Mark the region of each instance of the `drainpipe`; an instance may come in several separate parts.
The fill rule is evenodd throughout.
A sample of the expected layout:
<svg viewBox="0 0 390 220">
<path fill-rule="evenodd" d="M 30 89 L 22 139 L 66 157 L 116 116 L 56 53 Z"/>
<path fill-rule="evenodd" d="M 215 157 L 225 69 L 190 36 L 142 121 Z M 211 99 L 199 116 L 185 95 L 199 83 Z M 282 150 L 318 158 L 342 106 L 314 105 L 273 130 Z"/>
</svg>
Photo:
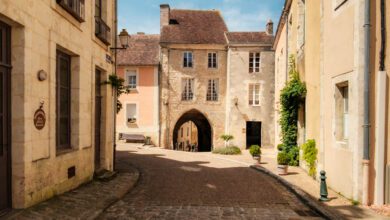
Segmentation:
<svg viewBox="0 0 390 220">
<path fill-rule="evenodd" d="M 363 189 L 362 202 L 365 206 L 369 204 L 368 196 L 369 192 L 369 173 L 370 151 L 370 135 L 369 137 L 370 131 L 370 99 L 370 39 L 370 0 L 365 0 L 364 27 L 364 38 L 365 36 L 364 43 L 364 113 L 363 136 L 363 146 L 364 144 L 363 153 Z"/>
<path fill-rule="evenodd" d="M 288 80 L 289 64 L 289 36 L 288 38 L 289 34 L 289 25 L 288 16 L 288 12 L 286 9 L 285 14 L 286 30 L 286 71 L 285 76 L 286 80 L 285 82 L 289 81 Z"/>
<path fill-rule="evenodd" d="M 379 70 L 376 76 L 376 93 L 375 124 L 376 122 L 375 131 L 375 166 L 376 170 L 375 183 L 375 196 L 374 205 L 383 205 L 385 201 L 385 159 L 386 150 L 385 152 L 386 135 L 385 131 L 386 127 L 386 99 L 387 83 L 385 65 L 385 57 L 386 39 L 385 4 L 385 0 L 381 0 L 380 10 L 381 16 L 381 35 L 379 59 Z"/>
<path fill-rule="evenodd" d="M 117 100 L 117 96 L 116 89 L 113 88 L 114 95 L 113 112 L 113 118 L 114 116 L 113 124 L 114 128 L 113 129 L 113 169 L 115 172 L 116 154 L 116 114 Z M 115 19 L 114 23 L 115 27 L 115 37 L 114 39 L 115 47 L 117 47 L 117 38 L 118 34 L 117 32 L 118 26 L 117 28 L 118 16 L 118 0 L 116 0 L 115 3 Z M 114 50 L 115 63 L 114 68 L 114 73 L 116 76 L 117 72 L 117 52 L 118 51 Z"/>
</svg>

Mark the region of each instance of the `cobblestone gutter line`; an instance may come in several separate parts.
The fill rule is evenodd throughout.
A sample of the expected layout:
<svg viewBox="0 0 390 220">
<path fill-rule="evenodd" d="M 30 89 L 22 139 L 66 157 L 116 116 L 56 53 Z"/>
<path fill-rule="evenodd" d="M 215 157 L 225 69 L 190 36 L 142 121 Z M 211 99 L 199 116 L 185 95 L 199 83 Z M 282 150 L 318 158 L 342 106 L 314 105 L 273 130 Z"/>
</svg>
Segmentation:
<svg viewBox="0 0 390 220">
<path fill-rule="evenodd" d="M 323 206 L 325 205 L 323 205 L 310 195 L 298 187 L 290 183 L 278 175 L 262 167 L 257 166 L 255 165 L 251 165 L 250 167 L 255 170 L 266 174 L 274 178 L 283 185 L 289 190 L 293 193 L 304 203 L 312 209 L 316 211 L 321 216 L 326 219 L 345 219 L 345 218 L 332 212 L 333 211 L 329 208 Z"/>
<path fill-rule="evenodd" d="M 136 184 L 140 176 L 139 172 L 136 168 L 130 167 L 132 168 L 127 168 L 125 172 L 119 172 L 115 178 L 109 181 L 93 181 L 84 185 L 83 185 L 76 189 L 55 197 L 30 208 L 22 210 L 17 210 L 10 213 L 9 215 L 5 216 L 5 219 L 22 219 L 20 220 L 29 219 L 95 219 L 107 208 L 125 196 Z"/>
</svg>

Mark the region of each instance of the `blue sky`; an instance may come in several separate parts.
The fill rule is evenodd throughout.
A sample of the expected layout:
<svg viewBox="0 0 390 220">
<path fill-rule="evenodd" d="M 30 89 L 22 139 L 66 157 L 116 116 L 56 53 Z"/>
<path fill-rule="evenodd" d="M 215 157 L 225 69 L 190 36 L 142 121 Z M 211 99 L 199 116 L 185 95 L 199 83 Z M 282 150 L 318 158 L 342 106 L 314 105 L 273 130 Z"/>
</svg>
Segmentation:
<svg viewBox="0 0 390 220">
<path fill-rule="evenodd" d="M 159 4 L 170 4 L 171 8 L 186 9 L 215 9 L 220 10 L 230 31 L 263 31 L 267 20 L 271 18 L 274 22 L 275 29 L 284 4 L 284 0 L 119 0 L 118 14 L 119 30 L 126 28 L 129 33 L 144 32 L 147 34 L 159 34 Z"/>
</svg>

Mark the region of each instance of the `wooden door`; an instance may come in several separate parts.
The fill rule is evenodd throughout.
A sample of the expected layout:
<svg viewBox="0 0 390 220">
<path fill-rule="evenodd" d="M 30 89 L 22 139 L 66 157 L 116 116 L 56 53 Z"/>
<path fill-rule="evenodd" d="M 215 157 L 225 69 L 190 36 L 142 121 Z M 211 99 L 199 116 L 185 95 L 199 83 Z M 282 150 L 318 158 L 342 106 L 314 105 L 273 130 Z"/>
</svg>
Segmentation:
<svg viewBox="0 0 390 220">
<path fill-rule="evenodd" d="M 10 174 L 11 169 L 10 165 L 11 138 L 11 101 L 11 90 L 10 86 L 11 82 L 10 76 L 11 72 L 11 58 L 10 53 L 11 43 L 10 39 L 11 33 L 11 27 L 1 22 L 0 23 L 0 213 L 5 210 L 11 207 L 11 178 Z"/>
<path fill-rule="evenodd" d="M 95 146 L 95 170 L 99 169 L 100 167 L 101 147 L 101 105 L 102 101 L 101 88 L 101 76 L 102 72 L 100 70 L 96 69 L 95 74 L 95 125 L 94 134 Z"/>
</svg>

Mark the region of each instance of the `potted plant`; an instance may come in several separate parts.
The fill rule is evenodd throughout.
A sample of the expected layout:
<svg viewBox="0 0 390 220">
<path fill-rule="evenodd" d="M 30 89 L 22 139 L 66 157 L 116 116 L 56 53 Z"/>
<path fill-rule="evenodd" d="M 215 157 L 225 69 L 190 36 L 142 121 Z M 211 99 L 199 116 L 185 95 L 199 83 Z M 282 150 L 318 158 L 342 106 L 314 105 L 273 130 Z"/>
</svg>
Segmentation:
<svg viewBox="0 0 390 220">
<path fill-rule="evenodd" d="M 260 146 L 256 145 L 252 145 L 249 150 L 249 151 L 252 156 L 254 160 L 258 161 L 259 164 L 261 161 L 261 150 Z"/>
<path fill-rule="evenodd" d="M 146 136 L 145 139 L 145 145 L 151 145 L 151 137 L 150 136 Z"/>
<path fill-rule="evenodd" d="M 286 175 L 288 171 L 289 157 L 289 155 L 284 151 L 280 151 L 277 156 L 278 170 L 278 174 L 281 175 Z"/>
<path fill-rule="evenodd" d="M 284 151 L 283 150 L 284 148 L 284 144 L 278 144 L 277 147 L 278 152 Z"/>
<path fill-rule="evenodd" d="M 223 140 L 224 140 L 225 144 L 225 147 L 229 147 L 230 145 L 230 141 L 234 139 L 234 136 L 228 134 L 224 134 L 219 137 Z"/>
</svg>

